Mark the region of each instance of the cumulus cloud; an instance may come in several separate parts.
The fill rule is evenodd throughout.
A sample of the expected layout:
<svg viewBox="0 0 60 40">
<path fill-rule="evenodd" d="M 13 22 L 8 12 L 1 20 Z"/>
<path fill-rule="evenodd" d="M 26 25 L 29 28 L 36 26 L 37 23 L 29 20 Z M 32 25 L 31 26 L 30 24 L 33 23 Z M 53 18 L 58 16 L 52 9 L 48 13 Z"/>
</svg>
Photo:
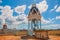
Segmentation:
<svg viewBox="0 0 60 40">
<path fill-rule="evenodd" d="M 0 6 L 1 12 L 2 13 L 3 25 L 5 23 L 5 19 L 8 18 L 10 18 L 12 16 L 13 12 L 13 11 L 10 6 L 6 5 L 7 6 L 2 7 L 4 6 Z"/>
<path fill-rule="evenodd" d="M 48 8 L 48 6 L 46 0 L 43 1 L 37 4 L 37 6 L 39 9 L 41 13 L 46 11 Z"/>
<path fill-rule="evenodd" d="M 9 22 L 10 22 L 12 25 L 10 25 L 10 26 L 8 25 L 9 26 L 9 28 L 12 28 L 13 29 L 13 28 L 20 29 L 22 28 L 23 30 L 24 26 L 23 25 L 25 25 L 25 28 L 27 26 L 27 22 L 28 22 L 27 17 L 25 14 L 22 14 L 13 18 L 14 20 L 10 20 L 10 21 L 8 21 L 8 24 L 9 24 Z M 13 22 L 12 24 L 11 22 Z M 15 20 L 15 21 L 14 20 Z M 26 24 L 26 25 L 25 25 Z"/>
<path fill-rule="evenodd" d="M 16 22 L 13 23 L 16 24 L 27 23 L 28 20 L 26 15 L 24 14 L 22 14 L 18 16 L 17 15 Z"/>
<path fill-rule="evenodd" d="M 60 5 L 56 10 L 56 12 L 60 12 Z"/>
<path fill-rule="evenodd" d="M 5 6 L 2 10 L 2 14 L 3 18 L 6 18 L 12 16 L 13 12 L 13 11 L 10 6 Z"/>
<path fill-rule="evenodd" d="M 13 11 L 10 6 L 6 5 L 7 6 L 2 7 L 4 6 L 0 6 L 0 10 L 1 8 L 0 12 L 2 13 L 0 16 L 0 20 L 1 26 L 6 23 L 8 26 L 8 27 L 12 25 L 11 24 L 13 25 L 13 23 L 15 20 L 13 16 L 12 17 Z"/>
<path fill-rule="evenodd" d="M 42 0 L 44 1 L 40 2 L 37 4 L 36 5 L 40 12 L 40 13 L 44 12 L 48 9 L 48 5 L 46 1 L 47 0 Z M 33 6 L 31 5 L 27 8 L 31 8 Z"/>
<path fill-rule="evenodd" d="M 11 6 L 5 5 L 7 6 L 2 7 L 4 6 L 0 6 L 0 10 L 1 8 L 0 12 L 2 13 L 0 16 L 0 23 L 3 25 L 5 22 L 7 24 L 8 28 L 12 29 L 10 28 L 14 29 L 12 28 L 18 28 L 16 27 L 20 25 L 18 24 L 27 23 L 27 17 L 24 13 L 26 6 L 27 5 L 18 6 L 14 9 L 15 11 L 16 12 L 20 14 L 18 15 L 19 16 L 15 16 L 11 15 L 13 14 L 13 9 L 11 9 Z M 19 13 L 23 13 L 21 14 Z"/>
<path fill-rule="evenodd" d="M 11 23 L 11 25 L 17 20 L 12 16 L 7 18 L 6 17 L 5 22 L 10 25 Z"/>
<path fill-rule="evenodd" d="M 20 13 L 18 14 L 23 13 L 24 13 L 25 9 L 26 9 L 26 5 L 21 5 L 23 6 L 18 6 L 15 8 L 15 12 Z"/>
<path fill-rule="evenodd" d="M 60 27 L 60 24 L 48 24 L 50 25 L 46 25 L 42 26 L 42 29 L 49 29 L 47 30 L 52 29 L 60 29 L 59 25 Z"/>
<path fill-rule="evenodd" d="M 16 22 L 15 20 L 14 24 L 19 24 L 25 22 L 23 23 L 27 23 L 27 17 L 24 13 L 26 8 L 26 5 L 21 5 L 23 6 L 18 6 L 14 9 L 17 14 L 18 12 L 19 16 L 16 17 Z"/>
</svg>

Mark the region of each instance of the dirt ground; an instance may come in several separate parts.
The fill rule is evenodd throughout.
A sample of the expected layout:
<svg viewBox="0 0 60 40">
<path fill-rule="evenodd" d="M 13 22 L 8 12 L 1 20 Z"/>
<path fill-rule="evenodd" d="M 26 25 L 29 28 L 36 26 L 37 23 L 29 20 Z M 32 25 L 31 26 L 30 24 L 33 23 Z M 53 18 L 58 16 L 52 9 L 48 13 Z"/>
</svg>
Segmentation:
<svg viewBox="0 0 60 40">
<path fill-rule="evenodd" d="M 20 36 L 0 36 L 0 40 L 22 40 Z M 60 40 L 60 36 L 54 36 L 50 35 L 49 37 L 50 39 L 48 40 Z M 34 39 L 28 39 L 31 40 L 36 40 Z"/>
</svg>

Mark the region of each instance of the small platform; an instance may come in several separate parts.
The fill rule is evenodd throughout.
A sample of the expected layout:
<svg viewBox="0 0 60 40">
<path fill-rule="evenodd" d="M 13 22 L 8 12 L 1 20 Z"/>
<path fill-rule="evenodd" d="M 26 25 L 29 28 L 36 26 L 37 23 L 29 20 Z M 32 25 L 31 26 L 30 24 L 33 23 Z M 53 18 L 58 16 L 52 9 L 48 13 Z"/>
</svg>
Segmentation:
<svg viewBox="0 0 60 40">
<path fill-rule="evenodd" d="M 30 36 L 28 35 L 26 36 L 22 36 L 21 39 L 23 39 L 30 40 L 28 39 L 37 40 L 47 40 L 49 39 L 43 38 L 36 38 L 36 36 L 32 35 L 34 36 Z"/>
</svg>

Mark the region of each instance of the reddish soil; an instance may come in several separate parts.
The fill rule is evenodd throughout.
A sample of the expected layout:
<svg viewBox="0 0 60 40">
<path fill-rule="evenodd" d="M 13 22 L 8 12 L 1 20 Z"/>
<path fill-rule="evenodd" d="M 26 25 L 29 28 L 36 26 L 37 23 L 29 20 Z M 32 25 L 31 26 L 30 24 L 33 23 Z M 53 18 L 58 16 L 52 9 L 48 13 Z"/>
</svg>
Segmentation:
<svg viewBox="0 0 60 40">
<path fill-rule="evenodd" d="M 20 36 L 0 36 L 0 40 L 21 40 L 21 37 Z M 60 40 L 60 36 L 53 36 L 51 35 L 49 36 L 50 40 Z M 33 40 L 33 39 L 29 39 L 29 40 Z M 35 39 L 34 40 L 35 40 Z"/>
</svg>

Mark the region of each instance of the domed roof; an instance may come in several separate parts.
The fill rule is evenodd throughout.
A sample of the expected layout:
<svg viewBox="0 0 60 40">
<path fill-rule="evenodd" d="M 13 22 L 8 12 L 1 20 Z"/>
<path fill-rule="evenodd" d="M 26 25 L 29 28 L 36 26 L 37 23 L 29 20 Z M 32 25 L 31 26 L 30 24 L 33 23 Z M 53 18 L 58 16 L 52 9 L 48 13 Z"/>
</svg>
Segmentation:
<svg viewBox="0 0 60 40">
<path fill-rule="evenodd" d="M 37 7 L 36 8 L 36 4 L 32 4 L 32 9 L 31 7 L 30 12 L 34 9 L 37 11 L 39 11 Z"/>
<path fill-rule="evenodd" d="M 38 10 L 38 8 L 36 7 L 32 7 L 30 11 L 32 11 L 34 8 L 37 12 Z"/>
<path fill-rule="evenodd" d="M 7 29 L 7 25 L 5 23 L 3 26 L 3 29 Z"/>
</svg>

